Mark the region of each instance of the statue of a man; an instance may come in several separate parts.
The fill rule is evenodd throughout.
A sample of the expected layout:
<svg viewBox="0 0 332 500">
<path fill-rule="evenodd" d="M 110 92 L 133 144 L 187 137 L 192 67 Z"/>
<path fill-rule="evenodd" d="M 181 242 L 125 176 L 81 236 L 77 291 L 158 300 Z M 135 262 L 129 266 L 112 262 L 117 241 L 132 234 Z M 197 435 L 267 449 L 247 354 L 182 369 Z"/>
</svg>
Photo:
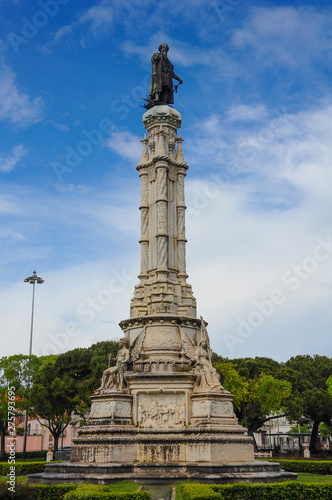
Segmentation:
<svg viewBox="0 0 332 500">
<path fill-rule="evenodd" d="M 173 79 L 177 80 L 181 84 L 183 83 L 182 79 L 173 72 L 174 67 L 167 56 L 169 49 L 168 44 L 164 43 L 158 47 L 159 52 L 154 53 L 151 58 L 152 64 L 152 71 L 149 95 L 151 101 L 151 106 L 159 104 L 174 104 Z"/>
</svg>

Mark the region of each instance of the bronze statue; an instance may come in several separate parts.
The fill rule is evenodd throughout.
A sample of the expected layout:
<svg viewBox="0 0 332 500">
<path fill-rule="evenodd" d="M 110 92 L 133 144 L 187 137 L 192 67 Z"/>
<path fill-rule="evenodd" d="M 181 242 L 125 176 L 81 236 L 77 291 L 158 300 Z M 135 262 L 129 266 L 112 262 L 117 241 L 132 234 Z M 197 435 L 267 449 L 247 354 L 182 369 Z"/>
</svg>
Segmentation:
<svg viewBox="0 0 332 500">
<path fill-rule="evenodd" d="M 145 106 L 148 109 L 156 105 L 165 105 L 174 103 L 174 90 L 177 91 L 177 87 L 178 85 L 183 83 L 183 80 L 174 73 L 174 67 L 167 56 L 169 49 L 168 44 L 164 43 L 158 47 L 158 51 L 153 54 L 151 59 L 152 63 L 152 73 L 149 93 L 149 97 Z M 179 82 L 177 86 L 173 87 L 173 78 Z"/>
</svg>

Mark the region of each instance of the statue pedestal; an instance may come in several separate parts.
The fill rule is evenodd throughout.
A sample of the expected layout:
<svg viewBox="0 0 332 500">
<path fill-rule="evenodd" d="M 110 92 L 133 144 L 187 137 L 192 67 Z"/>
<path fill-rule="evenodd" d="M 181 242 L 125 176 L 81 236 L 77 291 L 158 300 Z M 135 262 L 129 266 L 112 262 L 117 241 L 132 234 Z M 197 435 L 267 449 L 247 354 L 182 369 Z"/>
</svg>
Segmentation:
<svg viewBox="0 0 332 500">
<path fill-rule="evenodd" d="M 130 424 L 132 421 L 131 415 L 132 409 L 132 396 L 129 394 L 112 392 L 114 393 L 97 394 L 91 397 L 92 403 L 88 423 L 92 425 L 99 425 Z"/>
<path fill-rule="evenodd" d="M 237 419 L 234 413 L 232 401 L 234 396 L 225 391 L 225 393 L 211 392 L 200 392 L 192 394 L 192 414 L 191 421 L 194 426 L 221 426 L 225 427 L 237 425 L 238 427 Z"/>
</svg>

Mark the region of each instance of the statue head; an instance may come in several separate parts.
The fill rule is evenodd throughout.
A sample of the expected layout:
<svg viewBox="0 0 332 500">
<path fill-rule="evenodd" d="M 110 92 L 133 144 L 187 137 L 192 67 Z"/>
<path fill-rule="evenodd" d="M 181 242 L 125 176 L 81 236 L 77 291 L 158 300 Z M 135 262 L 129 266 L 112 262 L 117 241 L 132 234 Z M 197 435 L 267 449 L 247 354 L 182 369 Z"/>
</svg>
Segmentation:
<svg viewBox="0 0 332 500">
<path fill-rule="evenodd" d="M 129 342 L 127 338 L 122 338 L 119 340 L 119 344 L 120 348 L 124 347 L 124 346 L 128 348 L 129 346 Z"/>
<path fill-rule="evenodd" d="M 160 44 L 158 48 L 158 51 L 163 54 L 165 53 L 167 54 L 169 50 L 169 46 L 165 43 L 161 44 Z"/>
</svg>

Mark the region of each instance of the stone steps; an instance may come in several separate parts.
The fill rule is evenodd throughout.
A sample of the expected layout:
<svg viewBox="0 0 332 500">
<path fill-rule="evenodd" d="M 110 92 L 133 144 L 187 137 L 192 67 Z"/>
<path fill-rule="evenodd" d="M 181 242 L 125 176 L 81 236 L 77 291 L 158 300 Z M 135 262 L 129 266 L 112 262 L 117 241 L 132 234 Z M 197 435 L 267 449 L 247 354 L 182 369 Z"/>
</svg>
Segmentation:
<svg viewBox="0 0 332 500">
<path fill-rule="evenodd" d="M 148 463 L 132 464 L 75 464 L 70 462 L 57 464 L 47 464 L 44 473 L 29 475 L 29 482 L 40 482 L 44 484 L 67 483 L 79 483 L 84 482 L 98 484 L 108 484 L 125 480 L 130 480 L 148 484 L 169 484 L 190 479 L 198 482 L 211 483 L 260 482 L 276 482 L 284 478 L 289 479 L 297 479 L 297 474 L 281 471 L 278 463 L 273 463 L 260 461 L 259 462 L 216 464 L 196 463 L 169 464 L 165 463 L 155 464 Z"/>
</svg>

